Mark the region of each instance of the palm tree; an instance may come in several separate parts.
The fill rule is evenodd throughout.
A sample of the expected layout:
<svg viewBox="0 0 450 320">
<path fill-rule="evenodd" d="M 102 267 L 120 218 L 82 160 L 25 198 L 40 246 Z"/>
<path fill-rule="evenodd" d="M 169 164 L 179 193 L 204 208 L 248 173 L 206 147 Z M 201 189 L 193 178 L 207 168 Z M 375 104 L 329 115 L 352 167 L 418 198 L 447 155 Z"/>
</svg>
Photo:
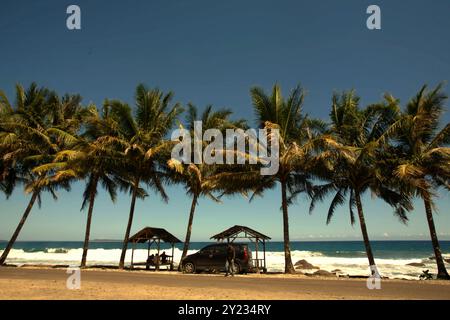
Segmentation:
<svg viewBox="0 0 450 320">
<path fill-rule="evenodd" d="M 353 209 L 356 207 L 368 260 L 373 274 L 377 271 L 365 221 L 361 197 L 364 192 L 369 190 L 395 208 L 395 213 L 401 221 L 407 223 L 406 211 L 413 209 L 408 195 L 399 192 L 392 181 L 392 166 L 389 166 L 389 155 L 382 136 L 394 121 L 399 112 L 396 102 L 390 97 L 386 96 L 386 102 L 370 106 L 365 109 L 359 109 L 359 97 L 352 91 L 333 95 L 332 108 L 330 116 L 332 121 L 331 135 L 324 135 L 327 147 L 312 161 L 315 165 L 314 174 L 319 178 L 329 182 L 315 187 L 310 207 L 310 214 L 318 201 L 323 201 L 328 194 L 334 193 L 327 216 L 327 224 L 331 222 L 336 206 L 344 204 L 347 195 L 349 200 L 350 218 L 352 226 L 355 221 Z"/>
<path fill-rule="evenodd" d="M 163 200 L 167 202 L 168 198 L 162 183 L 169 178 L 161 170 L 161 163 L 165 162 L 162 155 L 166 153 L 168 143 L 164 139 L 173 126 L 182 109 L 178 103 L 170 106 L 173 96 L 172 92 L 165 94 L 158 89 L 149 89 L 141 83 L 136 89 L 135 98 L 136 107 L 134 117 L 129 106 L 119 101 L 106 101 L 105 104 L 110 106 L 112 117 L 117 121 L 119 133 L 125 148 L 122 161 L 121 176 L 129 184 L 121 186 L 130 190 L 131 196 L 130 211 L 119 264 L 120 269 L 124 269 L 125 257 L 134 215 L 136 198 L 146 196 L 140 186 L 142 182 L 149 188 L 160 194 Z"/>
<path fill-rule="evenodd" d="M 223 175 L 226 165 L 209 165 L 204 163 L 198 164 L 193 163 L 184 165 L 176 159 L 170 159 L 168 162 L 168 167 L 175 171 L 170 177 L 173 181 L 184 185 L 188 195 L 192 196 L 192 199 L 182 256 L 180 262 L 186 257 L 189 247 L 195 210 L 198 203 L 198 199 L 203 196 L 208 197 L 214 201 L 220 202 L 219 198 L 213 193 L 216 191 L 223 191 L 224 185 L 219 183 L 218 179 Z M 229 119 L 233 111 L 226 109 L 221 109 L 214 112 L 211 105 L 207 106 L 199 118 L 197 108 L 192 104 L 188 104 L 187 130 L 191 131 L 191 136 L 194 137 L 194 121 L 201 121 L 202 125 L 202 137 L 205 130 L 212 129 L 220 130 L 223 134 L 228 129 L 245 128 L 245 120 L 233 121 Z"/>
<path fill-rule="evenodd" d="M 26 193 L 31 193 L 31 197 L 23 215 L 17 227 L 0 258 L 0 265 L 4 264 L 10 251 L 19 235 L 36 201 L 41 205 L 41 194 L 46 191 L 50 192 L 54 199 L 58 198 L 55 192 L 57 188 L 63 188 L 67 190 L 71 187 L 66 179 L 55 180 L 49 179 L 48 175 L 40 172 L 35 172 L 33 169 L 45 163 L 51 162 L 55 155 L 70 142 L 64 137 L 64 133 L 61 129 L 66 121 L 75 117 L 80 107 L 73 108 L 73 113 L 67 113 L 57 121 L 51 115 L 50 110 L 55 107 L 55 94 L 44 88 L 39 88 L 33 82 L 26 91 L 21 85 L 16 85 L 16 104 L 14 108 L 3 93 L 1 93 L 0 109 L 9 114 L 3 114 L 1 120 L 0 147 L 4 172 L 9 179 L 2 182 L 9 181 L 5 186 L 8 195 L 12 191 L 12 187 L 17 181 L 24 184 Z M 70 100 L 78 100 L 73 96 L 66 96 Z M 74 122 L 73 128 L 77 129 L 78 123 Z M 74 105 L 79 105 L 75 101 Z"/>
<path fill-rule="evenodd" d="M 104 129 L 109 127 L 108 111 L 106 107 L 100 117 L 96 108 L 91 108 L 92 114 L 87 120 L 88 126 L 86 133 L 77 148 L 71 151 L 70 158 L 68 165 L 69 170 L 76 168 L 77 176 L 86 178 L 86 186 L 83 195 L 83 200 L 81 210 L 84 210 L 87 204 L 89 203 L 83 251 L 81 263 L 81 267 L 85 268 L 89 244 L 91 223 L 95 200 L 99 184 L 106 190 L 110 197 L 112 202 L 115 202 L 117 194 L 117 168 L 120 157 L 119 152 L 120 144 L 110 134 L 111 131 Z"/>
<path fill-rule="evenodd" d="M 314 132 L 320 132 L 323 128 L 323 124 L 319 121 L 313 120 L 302 114 L 302 110 L 305 94 L 303 89 L 299 86 L 292 90 L 286 101 L 282 96 L 280 87 L 277 84 L 273 87 L 271 95 L 267 95 L 261 88 L 256 87 L 251 89 L 251 96 L 259 127 L 268 129 L 270 132 L 274 129 L 279 129 L 279 170 L 274 176 L 260 176 L 259 181 L 255 184 L 254 193 L 251 199 L 256 195 L 261 195 L 264 190 L 273 188 L 278 182 L 281 187 L 281 206 L 283 222 L 283 230 L 285 261 L 285 273 L 295 273 L 290 252 L 288 207 L 292 198 L 300 192 L 308 192 L 312 189 L 311 177 L 307 172 L 303 170 L 310 146 L 306 146 L 313 140 Z"/>
<path fill-rule="evenodd" d="M 393 127 L 389 135 L 394 138 L 397 153 L 399 157 L 399 162 L 395 171 L 396 177 L 414 191 L 416 195 L 424 200 L 425 211 L 438 270 L 437 278 L 450 280 L 442 255 L 433 217 L 433 210 L 436 210 L 433 200 L 437 190 L 440 186 L 450 191 L 450 124 L 448 123 L 439 131 L 439 122 L 444 110 L 444 104 L 448 97 L 442 90 L 442 84 L 440 84 L 432 90 L 427 90 L 427 86 L 423 86 L 414 98 L 409 101 L 402 116 Z"/>
<path fill-rule="evenodd" d="M 101 185 L 108 193 L 112 202 L 115 202 L 117 194 L 117 185 L 121 179 L 117 177 L 117 173 L 121 158 L 119 150 L 122 146 L 119 139 L 115 138 L 112 134 L 114 131 L 114 121 L 109 120 L 109 115 L 108 108 L 104 108 L 101 115 L 95 106 L 92 105 L 88 107 L 83 119 L 85 127 L 85 132 L 80 136 L 72 136 L 71 148 L 60 151 L 55 157 L 53 162 L 42 165 L 34 169 L 37 172 L 42 172 L 55 171 L 51 178 L 56 181 L 63 179 L 74 180 L 86 179 L 86 183 L 81 210 L 84 210 L 88 204 L 88 209 L 82 257 L 80 265 L 83 269 L 86 265 L 93 211 L 96 197 L 98 193 L 98 186 Z"/>
</svg>

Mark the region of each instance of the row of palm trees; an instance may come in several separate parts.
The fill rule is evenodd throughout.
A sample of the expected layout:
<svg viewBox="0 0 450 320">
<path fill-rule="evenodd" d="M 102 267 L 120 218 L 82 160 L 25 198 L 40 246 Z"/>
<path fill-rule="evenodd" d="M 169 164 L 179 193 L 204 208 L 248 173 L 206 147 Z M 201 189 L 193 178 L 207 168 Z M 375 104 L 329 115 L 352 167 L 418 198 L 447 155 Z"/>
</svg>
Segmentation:
<svg viewBox="0 0 450 320">
<path fill-rule="evenodd" d="M 222 196 L 240 193 L 252 200 L 278 185 L 281 192 L 281 205 L 286 273 L 295 272 L 290 253 L 289 226 L 289 208 L 302 193 L 311 199 L 310 210 L 311 214 L 317 202 L 325 201 L 329 195 L 333 195 L 327 217 L 327 224 L 331 221 L 336 207 L 348 201 L 351 223 L 356 223 L 355 210 L 358 218 L 370 266 L 375 273 L 376 267 L 365 221 L 361 197 L 367 190 L 393 207 L 395 215 L 405 224 L 408 219 L 407 213 L 413 209 L 412 201 L 416 196 L 423 200 L 440 279 L 449 279 L 441 252 L 432 214 L 436 210 L 433 200 L 439 188 L 450 190 L 450 124 L 440 125 L 447 97 L 440 85 L 430 91 L 425 85 L 402 109 L 399 100 L 390 95 L 385 95 L 383 101 L 363 108 L 359 104 L 359 97 L 352 91 L 333 94 L 329 122 L 313 119 L 304 114 L 305 91 L 299 86 L 293 89 L 285 99 L 277 83 L 269 94 L 257 86 L 250 91 L 258 127 L 279 131 L 279 170 L 274 176 L 260 176 L 259 165 L 201 164 L 183 164 L 170 156 L 174 143 L 167 138 L 174 126 L 185 127 L 194 135 L 194 122 L 202 120 L 202 131 L 213 128 L 223 131 L 227 129 L 247 129 L 249 125 L 245 120 L 232 120 L 232 112 L 227 109 L 214 110 L 210 105 L 200 114 L 194 105 L 188 103 L 185 122 L 180 120 L 184 109 L 180 104 L 172 102 L 174 95 L 140 85 L 136 87 L 134 108 L 119 100 L 105 100 L 100 111 L 95 105 L 82 106 L 80 95 L 65 95 L 61 97 L 54 92 L 31 83 L 28 90 L 17 84 L 15 101 L 12 105 L 4 93 L 0 91 L 0 188 L 8 198 L 18 184 L 23 184 L 26 192 L 31 196 L 23 216 L 0 258 L 0 265 L 4 263 L 36 201 L 40 205 L 42 193 L 48 191 L 56 198 L 56 189 L 68 189 L 74 181 L 84 181 L 86 185 L 82 200 L 82 210 L 88 207 L 86 228 L 81 267 L 86 266 L 92 215 L 99 186 L 106 190 L 114 203 L 118 190 L 131 194 L 129 217 L 125 232 L 119 268 L 124 268 L 125 257 L 133 221 L 136 200 L 148 197 L 147 191 L 152 190 L 168 202 L 165 186 L 172 184 L 182 185 L 192 199 L 182 257 L 186 256 L 189 246 L 195 212 L 199 198 L 206 197 L 220 203 Z"/>
</svg>

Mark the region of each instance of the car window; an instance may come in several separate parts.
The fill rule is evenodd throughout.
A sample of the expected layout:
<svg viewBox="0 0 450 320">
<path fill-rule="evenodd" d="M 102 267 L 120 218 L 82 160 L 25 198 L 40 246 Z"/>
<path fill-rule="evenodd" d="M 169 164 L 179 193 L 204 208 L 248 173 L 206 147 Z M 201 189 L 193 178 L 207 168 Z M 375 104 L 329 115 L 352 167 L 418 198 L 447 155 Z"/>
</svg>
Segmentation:
<svg viewBox="0 0 450 320">
<path fill-rule="evenodd" d="M 200 253 L 209 253 L 212 249 L 213 246 L 207 246 L 203 248 L 200 250 Z"/>
<path fill-rule="evenodd" d="M 207 246 L 200 250 L 201 253 L 208 254 L 222 254 L 226 253 L 227 249 L 227 245 L 222 245 L 218 244 L 220 245 L 211 245 Z M 244 246 L 237 244 L 232 244 L 232 245 L 235 249 L 236 253 L 239 253 L 243 251 Z"/>
<path fill-rule="evenodd" d="M 226 246 L 218 246 L 217 251 L 215 252 L 220 253 L 225 253 L 226 251 Z"/>
<path fill-rule="evenodd" d="M 218 254 L 224 251 L 223 246 L 217 245 L 216 246 L 212 246 L 211 248 L 211 252 L 214 254 Z"/>
</svg>

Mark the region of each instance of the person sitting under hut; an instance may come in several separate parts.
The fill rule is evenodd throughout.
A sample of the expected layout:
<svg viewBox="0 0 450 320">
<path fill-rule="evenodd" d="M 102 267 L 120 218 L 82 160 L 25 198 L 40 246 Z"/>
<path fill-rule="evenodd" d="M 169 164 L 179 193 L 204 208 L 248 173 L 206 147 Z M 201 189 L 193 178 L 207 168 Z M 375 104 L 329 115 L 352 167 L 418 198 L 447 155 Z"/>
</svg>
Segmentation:
<svg viewBox="0 0 450 320">
<path fill-rule="evenodd" d="M 161 262 L 162 264 L 166 264 L 167 262 L 167 256 L 164 250 L 161 256 Z"/>
<path fill-rule="evenodd" d="M 146 269 L 148 270 L 150 265 L 154 265 L 154 254 L 153 254 L 149 256 L 148 257 L 146 264 Z"/>
</svg>

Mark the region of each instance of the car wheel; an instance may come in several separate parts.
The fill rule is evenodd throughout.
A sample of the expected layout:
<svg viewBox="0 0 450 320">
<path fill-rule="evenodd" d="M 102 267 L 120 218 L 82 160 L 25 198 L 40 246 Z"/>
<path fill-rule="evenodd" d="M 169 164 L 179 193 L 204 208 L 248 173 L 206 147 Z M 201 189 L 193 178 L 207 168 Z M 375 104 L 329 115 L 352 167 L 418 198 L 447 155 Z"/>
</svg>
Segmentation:
<svg viewBox="0 0 450 320">
<path fill-rule="evenodd" d="M 184 272 L 187 273 L 194 273 L 196 269 L 195 265 L 193 264 L 195 263 L 190 262 L 186 262 L 183 267 Z"/>
<path fill-rule="evenodd" d="M 234 273 L 236 274 L 240 274 L 242 270 L 240 264 L 235 262 L 234 265 Z"/>
</svg>

